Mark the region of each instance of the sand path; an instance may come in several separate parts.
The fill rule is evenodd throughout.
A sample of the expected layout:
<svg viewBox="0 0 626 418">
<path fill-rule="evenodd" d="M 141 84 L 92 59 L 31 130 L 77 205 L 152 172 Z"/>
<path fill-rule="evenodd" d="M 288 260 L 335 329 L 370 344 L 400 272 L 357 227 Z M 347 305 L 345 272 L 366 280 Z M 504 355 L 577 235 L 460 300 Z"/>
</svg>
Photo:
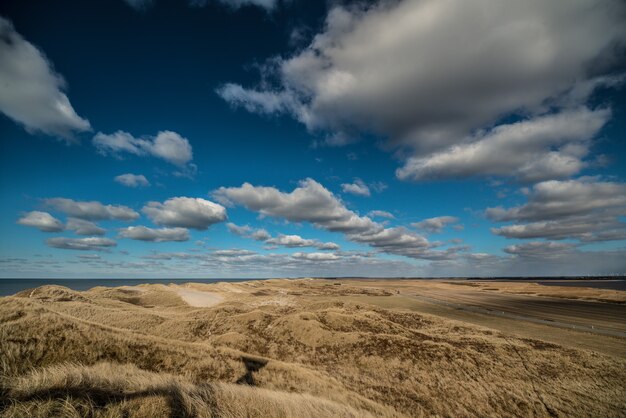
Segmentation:
<svg viewBox="0 0 626 418">
<path fill-rule="evenodd" d="M 208 292 L 195 290 L 186 288 L 179 288 L 172 289 L 189 305 L 195 307 L 210 307 L 219 304 L 223 299 L 223 297 L 215 293 Z"/>
</svg>

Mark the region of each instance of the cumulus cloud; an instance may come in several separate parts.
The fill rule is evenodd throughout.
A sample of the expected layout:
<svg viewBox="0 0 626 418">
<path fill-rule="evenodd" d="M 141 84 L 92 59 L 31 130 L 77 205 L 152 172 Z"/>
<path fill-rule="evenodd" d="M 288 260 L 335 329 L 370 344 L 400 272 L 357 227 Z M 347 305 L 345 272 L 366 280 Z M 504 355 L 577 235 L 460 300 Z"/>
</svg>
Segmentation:
<svg viewBox="0 0 626 418">
<path fill-rule="evenodd" d="M 367 213 L 368 216 L 373 218 L 374 217 L 393 219 L 396 217 L 391 213 L 386 211 L 378 210 L 374 210 Z"/>
<path fill-rule="evenodd" d="M 401 178 L 419 180 L 426 178 L 485 174 L 510 175 L 500 167 L 480 170 L 479 161 L 488 160 L 495 150 L 516 147 L 523 150 L 521 157 L 512 152 L 500 156 L 500 162 L 511 158 L 514 175 L 529 181 L 533 180 L 533 157 L 542 154 L 535 165 L 539 171 L 538 180 L 565 176 L 580 170 L 585 150 L 576 150 L 558 137 L 558 127 L 563 128 L 560 114 L 585 104 L 595 87 L 612 83 L 607 78 L 617 67 L 626 42 L 626 4 L 620 0 L 499 1 L 495 4 L 489 0 L 400 0 L 347 6 L 336 5 L 329 12 L 324 30 L 315 36 L 310 45 L 290 57 L 272 59 L 264 69 L 264 81 L 259 88 L 246 88 L 234 82 L 220 86 L 216 92 L 234 106 L 258 113 L 291 115 L 312 131 L 325 131 L 328 138 L 353 138 L 365 132 L 389 138 L 388 147 L 402 149 L 410 158 L 398 174 Z M 592 128 L 571 134 L 575 144 L 585 140 L 610 115 L 602 110 L 587 110 L 594 119 Z M 526 116 L 524 125 L 506 124 L 486 132 L 479 131 L 519 115 Z M 533 130 L 547 131 L 526 138 L 521 129 L 530 125 Z M 517 138 L 518 145 L 502 144 L 504 136 Z M 468 162 L 461 161 L 463 155 L 471 156 Z M 268 79 L 278 80 L 275 85 L 267 84 Z M 549 165 L 560 166 L 551 172 Z M 453 168 L 451 175 L 444 167 Z"/>
<path fill-rule="evenodd" d="M 206 276 L 207 269 L 220 272 L 220 277 L 240 277 L 244 276 L 257 277 L 298 277 L 307 276 L 311 277 L 332 276 L 389 276 L 390 272 L 399 276 L 405 276 L 418 275 L 420 270 L 415 264 L 402 260 L 394 260 L 376 257 L 375 254 L 350 251 L 329 253 L 313 253 L 297 252 L 293 254 L 260 254 L 252 251 L 237 249 L 224 249 L 206 253 L 188 252 L 164 253 L 156 253 L 143 257 L 156 263 L 175 263 L 177 272 L 183 271 L 190 275 Z M 164 268 L 168 268 L 168 264 L 163 264 Z"/>
<path fill-rule="evenodd" d="M 506 209 L 502 207 L 488 208 L 485 213 L 493 220 L 501 222 L 512 221 L 518 223 L 491 229 L 496 234 L 511 238 L 527 239 L 532 238 L 543 238 L 555 240 L 570 238 L 587 242 L 626 239 L 626 224 L 619 219 L 626 214 L 626 184 L 601 180 L 587 177 L 575 180 L 561 181 L 552 180 L 536 184 L 529 192 L 527 204 Z"/>
<path fill-rule="evenodd" d="M 587 164 L 581 160 L 589 153 L 590 141 L 610 118 L 611 112 L 607 109 L 591 110 L 584 107 L 578 109 L 538 117 L 506 125 L 500 125 L 488 131 L 478 133 L 462 143 L 429 155 L 409 158 L 403 167 L 397 170 L 397 178 L 416 180 L 451 178 L 459 178 L 490 175 L 515 177 L 525 182 L 535 182 L 550 179 L 569 177 L 581 171 Z"/>
<path fill-rule="evenodd" d="M 139 175 L 128 173 L 126 174 L 118 175 L 113 179 L 117 182 L 125 186 L 134 188 L 141 187 L 146 187 L 151 185 L 144 175 Z"/>
<path fill-rule="evenodd" d="M 316 247 L 322 250 L 338 250 L 339 246 L 335 243 L 331 242 L 322 242 L 318 240 L 310 239 L 305 239 L 298 235 L 291 235 L 279 234 L 277 237 L 271 238 L 265 241 L 268 245 L 282 246 L 290 248 L 305 247 Z"/>
<path fill-rule="evenodd" d="M 218 204 L 201 198 L 175 197 L 169 199 L 162 203 L 153 201 L 148 203 L 143 207 L 142 212 L 152 220 L 156 224 L 161 226 L 190 228 L 198 230 L 205 230 L 213 224 L 225 221 L 227 217 L 225 208 Z"/>
<path fill-rule="evenodd" d="M 247 225 L 241 226 L 237 225 L 233 223 L 228 223 L 227 227 L 230 232 L 236 235 L 241 236 L 259 241 L 265 241 L 271 238 L 271 235 L 264 229 L 254 229 Z"/>
<path fill-rule="evenodd" d="M 433 250 L 434 244 L 429 243 L 427 239 L 420 235 L 403 227 L 387 228 L 366 216 L 362 216 L 347 208 L 340 199 L 319 183 L 310 178 L 300 181 L 298 187 L 288 194 L 273 187 L 255 186 L 245 182 L 241 187 L 220 188 L 214 192 L 214 197 L 225 204 L 239 204 L 262 215 L 285 219 L 291 222 L 308 222 L 320 228 L 333 232 L 343 232 L 350 241 L 369 245 L 381 251 L 413 258 L 434 259 L 453 258 L 460 248 L 453 248 L 445 250 Z"/>
<path fill-rule="evenodd" d="M 535 241 L 526 243 L 508 246 L 504 248 L 504 251 L 509 254 L 527 258 L 546 258 L 560 255 L 573 249 L 575 246 L 574 244 L 544 241 Z"/>
<path fill-rule="evenodd" d="M 353 183 L 345 183 L 341 185 L 343 192 L 361 196 L 369 197 L 371 195 L 369 187 L 360 179 L 357 178 Z"/>
<path fill-rule="evenodd" d="M 11 22 L 0 16 L 0 111 L 10 118 L 25 127 L 28 132 L 42 132 L 46 134 L 64 138 L 69 141 L 73 138 L 73 133 L 87 131 L 91 129 L 89 121 L 78 116 L 65 93 L 66 84 L 62 76 L 55 72 L 51 63 L 42 52 L 16 32 Z"/>
<path fill-rule="evenodd" d="M 273 187 L 254 186 L 249 183 L 245 183 L 240 187 L 222 187 L 215 191 L 214 195 L 218 201 L 243 205 L 250 210 L 258 212 L 263 215 L 285 219 L 292 222 L 309 222 L 334 232 L 346 232 L 355 233 L 361 231 L 366 231 L 377 228 L 377 224 L 369 218 L 360 216 L 350 210 L 326 188 L 314 180 L 309 178 L 300 182 L 298 187 L 288 194 Z"/>
<path fill-rule="evenodd" d="M 66 225 L 66 230 L 71 230 L 75 233 L 79 235 L 104 235 L 107 231 L 94 223 L 83 219 L 73 218 L 69 218 Z"/>
<path fill-rule="evenodd" d="M 16 223 L 22 225 L 36 228 L 43 232 L 58 232 L 63 231 L 65 227 L 61 221 L 55 218 L 47 212 L 37 211 L 32 211 L 24 214 Z"/>
<path fill-rule="evenodd" d="M 447 225 L 458 222 L 459 220 L 458 218 L 450 216 L 440 216 L 442 217 L 437 217 L 426 219 L 422 221 L 415 223 L 411 224 L 413 227 L 424 230 L 430 233 L 440 233 Z"/>
<path fill-rule="evenodd" d="M 239 226 L 233 223 L 228 223 L 227 227 L 231 233 L 241 236 L 259 241 L 262 241 L 272 247 L 277 247 L 279 246 L 291 248 L 306 247 L 315 247 L 321 250 L 337 250 L 341 247 L 335 243 L 331 242 L 323 242 L 313 239 L 305 239 L 298 235 L 290 235 L 280 234 L 274 238 L 264 229 L 254 229 L 247 225 Z"/>
<path fill-rule="evenodd" d="M 302 259 L 312 261 L 333 261 L 338 260 L 341 258 L 335 254 L 331 253 L 325 253 L 315 252 L 309 253 L 297 252 L 293 254 L 292 253 L 292 257 L 296 259 Z"/>
<path fill-rule="evenodd" d="M 44 199 L 44 204 L 68 215 L 75 218 L 92 221 L 103 220 L 109 220 L 113 219 L 127 221 L 135 220 L 140 216 L 137 212 L 126 206 L 116 205 L 105 205 L 97 201 L 77 201 L 66 198 L 51 198 L 49 199 Z"/>
<path fill-rule="evenodd" d="M 166 242 L 171 241 L 180 242 L 189 240 L 189 231 L 185 228 L 164 228 L 156 229 L 143 226 L 132 226 L 118 230 L 121 237 L 136 240 L 152 242 Z"/>
<path fill-rule="evenodd" d="M 47 245 L 54 248 L 75 250 L 92 251 L 102 251 L 117 245 L 115 241 L 107 238 L 96 237 L 76 238 L 56 237 L 54 238 L 49 238 L 46 242 Z"/>
<path fill-rule="evenodd" d="M 106 134 L 99 132 L 94 136 L 92 142 L 99 152 L 106 155 L 108 154 L 118 156 L 125 153 L 141 156 L 152 156 L 163 160 L 189 172 L 195 171 L 195 167 L 191 162 L 193 158 L 193 154 L 191 145 L 188 140 L 177 133 L 172 131 L 161 131 L 154 137 L 148 137 L 137 138 L 126 132 L 122 131 L 118 131 L 112 134 Z"/>
</svg>

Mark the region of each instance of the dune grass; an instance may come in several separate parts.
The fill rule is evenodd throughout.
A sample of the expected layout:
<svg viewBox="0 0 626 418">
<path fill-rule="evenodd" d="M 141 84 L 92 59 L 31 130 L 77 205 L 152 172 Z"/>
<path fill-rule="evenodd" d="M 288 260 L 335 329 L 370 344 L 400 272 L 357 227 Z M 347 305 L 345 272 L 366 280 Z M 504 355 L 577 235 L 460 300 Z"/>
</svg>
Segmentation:
<svg viewBox="0 0 626 418">
<path fill-rule="evenodd" d="M 626 361 L 582 350 L 575 350 L 537 340 L 516 338 L 491 330 L 414 312 L 355 303 L 359 295 L 385 295 L 366 286 L 338 286 L 308 281 L 270 281 L 265 283 L 193 286 L 196 291 L 209 289 L 225 299 L 218 305 L 200 308 L 188 306 L 176 293 L 161 286 L 142 286 L 140 290 L 98 288 L 84 293 L 51 286 L 0 299 L 0 392 L 2 416 L 162 416 L 233 417 L 366 416 L 387 417 L 410 416 L 622 416 L 626 411 Z"/>
</svg>

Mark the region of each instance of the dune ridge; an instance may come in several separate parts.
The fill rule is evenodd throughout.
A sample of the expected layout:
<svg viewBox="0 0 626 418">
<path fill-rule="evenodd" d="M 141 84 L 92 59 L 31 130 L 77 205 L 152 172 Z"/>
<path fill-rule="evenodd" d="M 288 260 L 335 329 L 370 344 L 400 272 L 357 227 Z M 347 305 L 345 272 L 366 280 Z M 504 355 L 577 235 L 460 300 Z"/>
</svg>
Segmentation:
<svg viewBox="0 0 626 418">
<path fill-rule="evenodd" d="M 374 416 L 378 417 L 522 415 L 545 416 L 622 416 L 626 410 L 626 361 L 622 358 L 566 347 L 537 339 L 519 338 L 502 332 L 433 315 L 371 304 L 371 300 L 386 299 L 393 305 L 394 291 L 368 282 L 317 280 L 269 280 L 237 283 L 189 284 L 183 288 L 221 298 L 217 303 L 203 307 L 191 306 L 170 286 L 144 284 L 135 288 L 95 288 L 82 293 L 58 286 L 45 286 L 0 299 L 0 371 L 2 375 L 0 410 L 3 416 L 49 416 L 57 413 L 72 416 L 196 416 L 200 417 L 323 416 Z"/>
</svg>

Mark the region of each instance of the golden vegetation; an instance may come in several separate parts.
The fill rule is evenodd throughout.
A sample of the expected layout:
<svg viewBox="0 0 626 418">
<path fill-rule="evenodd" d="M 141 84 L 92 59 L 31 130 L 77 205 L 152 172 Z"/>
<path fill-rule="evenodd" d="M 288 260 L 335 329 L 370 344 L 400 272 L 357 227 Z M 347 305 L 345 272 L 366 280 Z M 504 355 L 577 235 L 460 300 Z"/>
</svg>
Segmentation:
<svg viewBox="0 0 626 418">
<path fill-rule="evenodd" d="M 261 282 L 186 286 L 187 290 L 212 293 L 206 299 L 217 304 L 200 308 L 187 305 L 176 286 L 144 285 L 134 288 L 95 288 L 85 293 L 49 285 L 0 300 L 0 371 L 2 375 L 0 412 L 5 416 L 186 416 L 209 417 L 426 416 L 548 415 L 575 416 L 622 416 L 626 411 L 626 360 L 589 351 L 572 349 L 538 340 L 517 338 L 493 330 L 407 310 L 377 307 L 364 302 L 375 297 L 393 298 L 394 291 L 359 282 L 269 280 Z"/>
</svg>

